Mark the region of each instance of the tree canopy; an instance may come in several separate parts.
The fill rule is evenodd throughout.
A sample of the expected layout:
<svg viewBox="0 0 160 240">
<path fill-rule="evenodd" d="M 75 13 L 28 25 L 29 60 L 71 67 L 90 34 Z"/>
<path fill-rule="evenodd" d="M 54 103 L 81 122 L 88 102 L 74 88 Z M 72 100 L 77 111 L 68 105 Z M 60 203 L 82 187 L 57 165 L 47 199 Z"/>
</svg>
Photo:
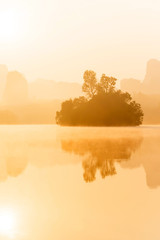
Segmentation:
<svg viewBox="0 0 160 240">
<path fill-rule="evenodd" d="M 99 81 L 97 80 L 95 71 L 85 71 L 83 76 L 84 82 L 82 88 L 83 92 L 85 93 L 86 97 L 82 96 L 74 99 L 70 99 L 62 103 L 60 111 L 56 113 L 56 120 L 57 124 L 63 125 L 80 126 L 136 126 L 142 124 L 143 118 L 143 112 L 140 105 L 134 101 L 129 93 L 120 91 L 115 88 L 117 79 L 112 77 L 109 77 L 104 74 L 103 73 Z"/>
</svg>

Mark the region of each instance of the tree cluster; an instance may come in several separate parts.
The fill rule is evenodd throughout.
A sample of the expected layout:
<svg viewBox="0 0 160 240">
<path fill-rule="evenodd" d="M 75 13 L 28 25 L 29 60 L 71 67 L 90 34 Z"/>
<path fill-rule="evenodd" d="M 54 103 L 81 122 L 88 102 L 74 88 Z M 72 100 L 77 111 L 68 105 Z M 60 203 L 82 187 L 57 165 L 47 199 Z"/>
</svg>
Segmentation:
<svg viewBox="0 0 160 240">
<path fill-rule="evenodd" d="M 96 74 L 94 71 L 85 71 L 83 76 L 84 82 L 82 88 L 83 91 L 86 95 L 86 97 L 82 96 L 78 98 L 72 99 L 67 100 L 62 103 L 60 111 L 56 113 L 56 120 L 57 124 L 63 125 L 80 126 L 136 126 L 142 124 L 143 118 L 143 112 L 140 105 L 134 101 L 132 99 L 129 93 L 124 93 L 120 90 L 115 89 L 117 78 L 109 77 L 104 74 L 103 73 L 99 81 L 97 81 Z"/>
</svg>

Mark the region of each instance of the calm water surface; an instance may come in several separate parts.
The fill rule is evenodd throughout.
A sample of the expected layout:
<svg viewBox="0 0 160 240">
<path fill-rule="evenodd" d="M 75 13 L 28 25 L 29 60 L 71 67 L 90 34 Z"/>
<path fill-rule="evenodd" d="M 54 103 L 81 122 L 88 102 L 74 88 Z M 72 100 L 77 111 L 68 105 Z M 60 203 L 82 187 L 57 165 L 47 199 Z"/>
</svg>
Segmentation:
<svg viewBox="0 0 160 240">
<path fill-rule="evenodd" d="M 44 126 L 0 126 L 0 240 L 7 240 L 11 239 L 22 240 L 130 240 L 160 240 L 160 229 L 159 225 L 160 213 L 160 126 L 145 126 L 134 128 L 72 128 L 42 125 Z"/>
</svg>

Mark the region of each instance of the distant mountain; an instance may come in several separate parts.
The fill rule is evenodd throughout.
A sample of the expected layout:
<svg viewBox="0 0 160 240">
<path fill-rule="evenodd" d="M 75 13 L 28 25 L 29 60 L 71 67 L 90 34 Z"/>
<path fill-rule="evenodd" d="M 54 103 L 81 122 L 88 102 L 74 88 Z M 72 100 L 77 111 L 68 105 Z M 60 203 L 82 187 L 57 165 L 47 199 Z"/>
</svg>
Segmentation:
<svg viewBox="0 0 160 240">
<path fill-rule="evenodd" d="M 154 59 L 150 59 L 152 60 L 149 60 L 147 64 L 146 73 L 143 83 L 143 91 L 146 93 L 150 93 L 154 94 L 153 93 L 157 94 L 158 92 L 160 95 L 160 61 Z"/>
<path fill-rule="evenodd" d="M 136 80 L 136 79 L 131 78 L 129 79 L 125 79 L 121 80 L 121 84 L 120 86 L 122 91 L 131 93 L 132 94 L 139 92 L 141 92 L 142 86 L 142 84 L 140 80 Z"/>
<path fill-rule="evenodd" d="M 6 83 L 3 96 L 3 100 L 4 104 L 11 105 L 23 104 L 28 102 L 28 83 L 27 81 L 22 74 L 16 71 L 11 71 L 13 72 L 8 72 L 7 76 Z"/>
<path fill-rule="evenodd" d="M 138 80 L 130 78 L 131 79 L 125 79 L 121 80 L 121 90 L 125 92 L 126 91 L 132 94 L 133 98 L 136 102 L 140 103 L 144 112 L 144 119 L 143 123 L 146 124 L 160 124 L 160 61 L 153 59 L 152 59 L 147 62 L 146 71 L 146 73 L 143 81 Z"/>
<path fill-rule="evenodd" d="M 131 79 L 122 79 L 121 82 L 121 90 L 123 91 L 127 91 L 132 94 L 139 93 L 139 92 L 147 94 L 160 94 L 160 61 L 159 61 L 155 59 L 152 59 L 147 62 L 146 73 L 143 81 L 138 80 L 130 78 Z"/>
<path fill-rule="evenodd" d="M 76 83 L 62 82 L 57 82 L 52 80 L 38 79 L 36 81 L 29 83 L 29 95 L 30 99 L 53 99 L 65 99 L 77 97 L 80 95 L 82 95 L 81 84 Z"/>
<path fill-rule="evenodd" d="M 79 97 L 79 95 L 82 95 L 81 84 L 76 83 L 62 82 L 57 82 L 50 80 L 39 79 L 33 82 L 27 82 L 27 81 L 22 74 L 16 71 L 8 72 L 6 65 L 0 65 L 0 124 L 51 124 L 55 123 L 55 119 L 56 111 L 60 110 L 61 102 L 65 99 Z"/>
<path fill-rule="evenodd" d="M 8 71 L 8 69 L 6 65 L 0 65 L 0 97 L 1 99 L 4 91 L 4 90 L 6 82 Z"/>
<path fill-rule="evenodd" d="M 146 74 L 144 79 L 144 83 L 147 84 L 160 84 L 160 61 L 159 61 L 155 59 L 152 59 L 148 61 L 147 64 Z"/>
<path fill-rule="evenodd" d="M 25 80 L 24 76 L 22 80 L 18 75 L 15 74 L 19 72 L 14 71 L 14 72 L 9 72 L 7 66 L 3 65 L 0 65 L 0 101 L 3 98 L 5 104 L 11 104 L 15 102 L 18 95 L 24 97 L 22 96 L 27 94 L 22 91 L 28 91 L 28 100 L 49 100 L 58 99 L 63 100 L 65 99 L 78 97 L 83 94 L 82 92 L 82 88 L 81 84 L 72 82 L 58 82 L 51 80 L 42 79 L 38 79 L 32 82 L 23 81 Z M 20 102 L 22 101 L 17 100 Z"/>
</svg>

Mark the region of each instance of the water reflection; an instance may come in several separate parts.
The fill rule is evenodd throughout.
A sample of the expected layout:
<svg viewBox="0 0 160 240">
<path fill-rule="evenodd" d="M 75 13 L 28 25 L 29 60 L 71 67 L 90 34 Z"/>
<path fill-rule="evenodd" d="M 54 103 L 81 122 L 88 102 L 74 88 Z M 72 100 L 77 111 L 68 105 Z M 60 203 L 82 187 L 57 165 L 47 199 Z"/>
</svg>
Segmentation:
<svg viewBox="0 0 160 240">
<path fill-rule="evenodd" d="M 150 240 L 154 235 L 154 239 L 159 240 L 159 215 L 160 188 L 151 191 L 146 185 L 146 180 L 149 188 L 154 188 L 160 185 L 160 163 L 159 159 L 160 153 L 160 129 L 139 128 L 57 128 L 53 126 L 2 126 L 0 130 L 0 192 L 1 196 L 0 201 L 0 240 L 7 240 L 11 239 L 22 240 L 32 240 L 39 239 L 56 240 L 90 239 L 95 240 L 100 239 L 133 240 L 137 239 Z M 86 184 L 83 178 L 83 172 L 86 181 L 93 181 L 92 184 Z M 117 170 L 117 175 L 113 177 L 109 177 L 116 173 Z M 103 182 L 100 177 L 106 177 Z"/>
<path fill-rule="evenodd" d="M 82 163 L 83 171 L 83 177 L 86 182 L 91 182 L 95 180 L 99 172 L 102 178 L 104 178 L 117 174 L 117 164 L 123 169 L 134 169 L 142 167 L 146 174 L 146 180 L 147 184 L 151 189 L 160 186 L 160 163 L 159 159 L 160 153 L 160 129 L 144 128 L 73 128 L 61 128 L 61 134 L 57 133 L 56 128 L 51 126 L 47 128 L 37 127 L 38 130 L 35 131 L 35 127 L 26 126 L 22 128 L 13 126 L 10 129 L 3 127 L 0 132 L 1 137 L 0 142 L 0 182 L 6 181 L 8 177 L 17 177 L 23 174 L 26 169 L 30 165 L 40 168 L 65 165 L 75 165 L 77 162 Z"/>
<path fill-rule="evenodd" d="M 87 139 L 73 140 L 65 141 L 67 140 L 62 140 L 61 145 L 62 143 L 62 149 L 65 151 L 72 153 L 72 152 L 79 155 L 84 156 L 84 158 L 82 164 L 84 171 L 83 177 L 86 182 L 90 182 L 95 180 L 98 169 L 100 173 L 102 178 L 116 174 L 115 162 L 119 162 L 129 160 L 133 152 L 135 152 L 141 144 L 142 142 L 142 138 L 140 137 L 138 138 L 120 138 L 116 139 L 116 138 L 112 139 L 108 138 L 104 139 Z"/>
<path fill-rule="evenodd" d="M 146 176 L 146 182 L 149 187 L 153 189 L 158 187 L 159 185 L 160 187 L 160 137 L 158 136 L 149 136 L 145 138 L 141 147 L 141 149 L 140 153 L 135 156 L 135 158 L 133 158 L 129 161 L 120 163 L 121 167 L 125 169 L 135 169 L 142 166 L 144 169 Z"/>
<path fill-rule="evenodd" d="M 15 141 L 15 142 L 11 140 L 12 141 L 6 141 L 1 142 L 0 146 L 1 150 L 0 167 L 0 181 L 4 181 L 9 177 L 7 176 L 16 177 L 21 174 L 22 174 L 26 167 L 28 163 L 27 148 L 26 143 L 22 141 Z"/>
</svg>

